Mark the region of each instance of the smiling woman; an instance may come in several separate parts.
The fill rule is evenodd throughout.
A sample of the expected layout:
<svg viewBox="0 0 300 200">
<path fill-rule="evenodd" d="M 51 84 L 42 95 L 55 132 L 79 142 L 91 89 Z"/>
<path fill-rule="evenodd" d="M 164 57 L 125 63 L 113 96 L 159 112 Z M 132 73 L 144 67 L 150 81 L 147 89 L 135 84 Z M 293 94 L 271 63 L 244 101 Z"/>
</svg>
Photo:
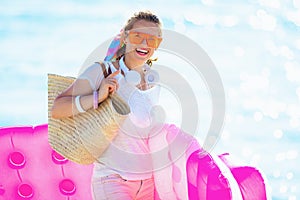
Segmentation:
<svg viewBox="0 0 300 200">
<path fill-rule="evenodd" d="M 244 187 L 245 180 L 250 180 L 251 184 L 255 186 L 257 200 L 266 200 L 264 182 L 258 171 L 251 169 L 248 174 L 239 171 L 233 174 L 226 162 L 217 156 L 213 157 L 201 147 L 195 138 L 174 125 L 165 124 L 162 117 L 164 113 L 153 111 L 157 107 L 161 86 L 158 73 L 150 67 L 152 56 L 159 47 L 162 40 L 161 24 L 157 16 L 150 12 L 139 12 L 129 19 L 119 35 L 112 41 L 106 57 L 103 62 L 96 62 L 83 71 L 71 85 L 55 98 L 49 117 L 56 118 L 75 118 L 76 114 L 86 117 L 90 122 L 77 122 L 78 126 L 85 125 L 84 133 L 89 133 L 90 129 L 96 127 L 94 123 L 97 119 L 88 113 L 92 112 L 110 96 L 115 93 L 122 97 L 128 104 L 130 108 L 130 113 L 124 122 L 118 124 L 114 136 L 107 146 L 101 145 L 85 146 L 95 158 L 92 180 L 93 196 L 95 200 L 108 199 L 137 200 L 141 199 L 145 200 L 162 199 L 166 200 L 181 199 L 204 199 L 208 200 L 221 199 L 227 200 L 232 199 L 240 199 L 247 194 L 254 195 L 247 185 L 245 190 L 239 190 Z M 96 149 L 102 149 L 101 154 L 96 155 L 91 153 Z M 95 129 L 99 136 L 105 135 L 105 131 Z M 85 145 L 86 137 L 81 141 Z M 113 126 L 107 126 L 110 131 Z M 238 179 L 240 175 L 244 181 Z M 103 141 L 110 139 L 104 137 Z M 109 115 L 110 119 L 115 117 Z M 60 128 L 56 131 L 62 132 Z M 257 179 L 253 174 L 257 174 Z"/>
<path fill-rule="evenodd" d="M 158 85 L 149 84 L 152 80 L 144 78 L 152 74 L 151 78 L 158 78 L 149 65 L 152 56 L 162 40 L 161 24 L 157 16 L 149 12 L 139 12 L 129 19 L 119 35 L 118 39 L 113 41 L 104 62 L 95 63 L 86 69 L 74 82 L 71 86 L 64 91 L 55 99 L 51 112 L 52 118 L 64 118 L 83 113 L 91 109 L 95 109 L 113 93 L 117 93 L 128 102 L 131 111 L 128 122 L 121 125 L 116 137 L 112 143 L 101 156 L 96 160 L 92 182 L 94 199 L 154 199 L 154 182 L 151 169 L 151 155 L 146 160 L 135 155 L 129 163 L 128 158 L 120 156 L 116 152 L 116 147 L 123 152 L 128 152 L 132 155 L 143 154 L 149 154 L 149 148 L 147 145 L 147 138 L 149 133 L 144 130 L 143 133 L 137 131 L 136 126 L 149 126 L 151 116 L 150 113 L 151 107 L 157 103 L 160 89 Z"/>
</svg>

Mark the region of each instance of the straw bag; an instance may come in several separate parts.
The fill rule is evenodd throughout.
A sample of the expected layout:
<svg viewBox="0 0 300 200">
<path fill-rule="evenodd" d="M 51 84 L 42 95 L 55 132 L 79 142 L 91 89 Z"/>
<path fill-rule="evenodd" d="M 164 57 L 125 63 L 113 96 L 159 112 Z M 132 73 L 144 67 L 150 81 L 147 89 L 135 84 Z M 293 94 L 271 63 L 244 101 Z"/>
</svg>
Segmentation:
<svg viewBox="0 0 300 200">
<path fill-rule="evenodd" d="M 91 164 L 103 153 L 110 144 L 110 143 L 115 137 L 119 128 L 130 112 L 130 109 L 128 105 L 121 97 L 116 94 L 111 95 L 99 105 L 98 110 L 90 109 L 84 113 L 80 113 L 72 117 L 68 117 L 60 119 L 51 118 L 50 114 L 54 99 L 63 91 L 72 84 L 75 78 L 62 76 L 53 74 L 48 74 L 48 140 L 53 149 L 69 160 L 81 164 Z"/>
</svg>

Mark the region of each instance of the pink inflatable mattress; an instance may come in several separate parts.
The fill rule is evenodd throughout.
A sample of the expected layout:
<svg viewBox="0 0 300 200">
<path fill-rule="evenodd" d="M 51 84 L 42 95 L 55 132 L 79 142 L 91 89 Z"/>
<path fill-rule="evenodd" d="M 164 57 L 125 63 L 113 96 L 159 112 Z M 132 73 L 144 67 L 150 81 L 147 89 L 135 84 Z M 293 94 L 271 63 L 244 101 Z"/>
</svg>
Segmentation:
<svg viewBox="0 0 300 200">
<path fill-rule="evenodd" d="M 92 199 L 91 192 L 91 186 L 90 182 L 92 171 L 92 165 L 79 165 L 71 162 L 65 159 L 57 153 L 49 146 L 47 137 L 47 124 L 34 127 L 14 127 L 0 128 L 0 200 L 21 200 L 25 199 L 40 200 L 70 200 L 74 199 L 81 200 L 88 200 Z"/>
</svg>

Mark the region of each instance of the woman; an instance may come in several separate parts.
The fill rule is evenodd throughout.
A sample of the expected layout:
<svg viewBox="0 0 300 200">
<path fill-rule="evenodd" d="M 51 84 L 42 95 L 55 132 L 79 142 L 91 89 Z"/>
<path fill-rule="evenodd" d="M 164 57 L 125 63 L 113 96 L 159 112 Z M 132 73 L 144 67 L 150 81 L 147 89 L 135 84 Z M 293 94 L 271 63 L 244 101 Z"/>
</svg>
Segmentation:
<svg viewBox="0 0 300 200">
<path fill-rule="evenodd" d="M 166 200 L 183 199 L 207 200 L 222 199 L 226 200 L 235 199 L 253 199 L 266 200 L 265 185 L 260 173 L 255 168 L 232 168 L 217 156 L 213 156 L 202 150 L 197 141 L 174 125 L 165 125 L 153 124 L 153 117 L 150 113 L 153 106 L 158 102 L 159 86 L 154 84 L 160 78 L 147 64 L 162 40 L 160 20 L 151 12 L 140 12 L 129 19 L 118 38 L 113 42 L 103 65 L 97 62 L 85 70 L 72 85 L 56 98 L 52 110 L 52 117 L 57 118 L 69 117 L 96 107 L 111 94 L 116 92 L 128 102 L 131 112 L 125 123 L 121 125 L 116 137 L 100 157 L 95 164 L 92 180 L 93 195 L 95 200 L 106 199 L 118 200 L 141 199 L 145 200 L 160 199 Z M 108 72 L 108 76 L 103 75 Z"/>
<path fill-rule="evenodd" d="M 150 122 L 149 108 L 156 103 L 159 91 L 159 87 L 150 84 L 145 78 L 151 70 L 147 63 L 161 42 L 161 24 L 157 16 L 149 12 L 139 12 L 129 19 L 123 29 L 120 35 L 120 47 L 112 59 L 105 59 L 110 61 L 104 62 L 106 69 L 111 73 L 105 78 L 103 74 L 103 69 L 99 63 L 96 63 L 85 70 L 76 80 L 73 84 L 55 99 L 52 111 L 52 117 L 57 118 L 68 117 L 92 109 L 107 98 L 111 94 L 116 92 L 121 96 L 128 101 L 131 109 L 131 116 L 128 124 L 136 126 L 138 123 L 139 128 L 122 128 L 113 142 L 98 160 L 95 166 L 92 180 L 94 199 L 118 199 L 122 200 L 131 199 L 154 199 L 154 183 L 151 170 L 151 158 L 140 158 L 135 154 L 149 154 L 147 144 L 147 133 L 141 133 L 142 127 L 148 127 Z M 119 150 L 126 153 L 127 158 L 115 153 Z M 154 72 L 154 78 L 158 78 Z"/>
</svg>

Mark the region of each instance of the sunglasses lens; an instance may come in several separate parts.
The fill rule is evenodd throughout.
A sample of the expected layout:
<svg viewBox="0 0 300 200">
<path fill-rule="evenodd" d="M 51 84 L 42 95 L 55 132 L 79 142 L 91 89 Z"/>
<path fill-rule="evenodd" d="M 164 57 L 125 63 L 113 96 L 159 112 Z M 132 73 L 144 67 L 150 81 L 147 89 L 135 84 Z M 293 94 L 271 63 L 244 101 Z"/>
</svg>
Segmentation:
<svg viewBox="0 0 300 200">
<path fill-rule="evenodd" d="M 141 35 L 141 34 L 133 32 L 129 34 L 129 41 L 133 44 L 141 44 L 144 39 Z"/>
<path fill-rule="evenodd" d="M 158 48 L 158 46 L 159 46 L 162 39 L 160 38 L 155 37 L 157 38 L 154 39 L 149 41 L 147 40 L 149 46 L 153 48 Z"/>
<path fill-rule="evenodd" d="M 149 47 L 156 48 L 157 46 L 157 39 L 153 38 L 154 37 L 149 37 L 147 40 L 147 44 Z"/>
</svg>

